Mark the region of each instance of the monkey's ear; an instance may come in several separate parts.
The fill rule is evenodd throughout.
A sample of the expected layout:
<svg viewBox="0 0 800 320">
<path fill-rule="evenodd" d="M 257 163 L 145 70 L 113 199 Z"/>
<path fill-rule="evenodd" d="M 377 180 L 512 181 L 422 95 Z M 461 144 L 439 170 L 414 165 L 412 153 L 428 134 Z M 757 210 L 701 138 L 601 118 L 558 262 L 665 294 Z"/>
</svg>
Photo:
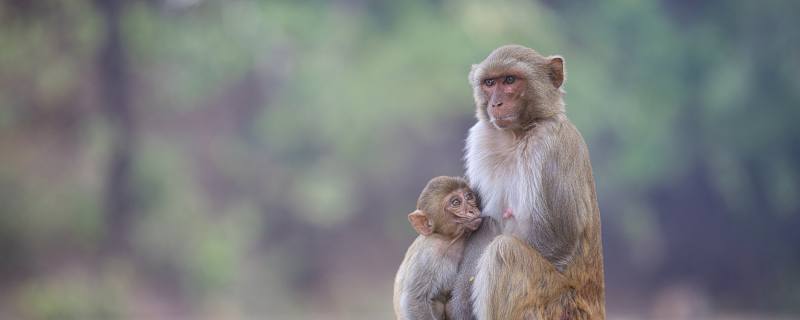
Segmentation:
<svg viewBox="0 0 800 320">
<path fill-rule="evenodd" d="M 424 236 L 428 236 L 428 235 L 432 234 L 432 227 L 429 222 L 427 215 L 423 211 L 419 210 L 415 210 L 415 211 L 409 214 L 408 218 L 413 228 L 420 234 Z"/>
<path fill-rule="evenodd" d="M 548 68 L 548 74 L 553 84 L 556 88 L 560 88 L 563 84 L 565 80 L 565 74 L 564 59 L 560 56 L 556 55 L 549 57 Z"/>
</svg>

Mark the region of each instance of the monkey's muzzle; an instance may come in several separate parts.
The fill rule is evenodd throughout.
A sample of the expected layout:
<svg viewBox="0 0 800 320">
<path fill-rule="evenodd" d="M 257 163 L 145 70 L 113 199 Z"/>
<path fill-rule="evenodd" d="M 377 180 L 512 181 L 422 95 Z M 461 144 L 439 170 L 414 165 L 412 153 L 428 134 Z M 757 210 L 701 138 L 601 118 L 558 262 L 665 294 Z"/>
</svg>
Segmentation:
<svg viewBox="0 0 800 320">
<path fill-rule="evenodd" d="M 478 217 L 466 223 L 465 225 L 469 230 L 473 231 L 477 230 L 480 226 L 482 222 L 482 218 L 480 217 Z"/>
</svg>

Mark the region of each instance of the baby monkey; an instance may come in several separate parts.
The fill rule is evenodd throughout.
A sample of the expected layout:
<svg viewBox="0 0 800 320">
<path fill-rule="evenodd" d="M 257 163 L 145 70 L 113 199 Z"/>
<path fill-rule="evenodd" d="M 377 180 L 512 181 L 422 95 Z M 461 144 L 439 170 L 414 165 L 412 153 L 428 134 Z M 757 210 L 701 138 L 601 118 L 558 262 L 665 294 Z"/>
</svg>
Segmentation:
<svg viewBox="0 0 800 320">
<path fill-rule="evenodd" d="M 397 319 L 407 320 L 414 319 L 446 319 L 445 307 L 455 280 L 458 266 L 462 257 L 465 239 L 471 232 L 477 230 L 482 222 L 477 198 L 463 178 L 439 176 L 429 181 L 419 197 L 416 210 L 408 215 L 411 225 L 419 234 L 407 251 L 395 278 L 393 303 Z"/>
</svg>

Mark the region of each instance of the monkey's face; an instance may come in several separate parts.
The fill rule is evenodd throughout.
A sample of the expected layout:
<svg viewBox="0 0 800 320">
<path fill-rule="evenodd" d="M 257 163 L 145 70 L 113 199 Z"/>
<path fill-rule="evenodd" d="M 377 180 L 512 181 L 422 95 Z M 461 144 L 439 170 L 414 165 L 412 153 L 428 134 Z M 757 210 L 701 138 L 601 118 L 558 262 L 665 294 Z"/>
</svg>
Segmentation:
<svg viewBox="0 0 800 320">
<path fill-rule="evenodd" d="M 450 193 L 445 196 L 442 203 L 445 222 L 442 225 L 443 233 L 454 235 L 477 230 L 480 226 L 482 220 L 476 196 L 469 188 L 461 188 Z"/>
<path fill-rule="evenodd" d="M 409 221 L 416 231 L 421 235 L 425 236 L 436 234 L 456 239 L 479 228 L 482 220 L 480 216 L 479 201 L 464 179 L 455 177 L 440 176 L 431 179 L 423 190 L 417 203 L 417 209 L 408 215 Z"/>
<path fill-rule="evenodd" d="M 486 102 L 486 111 L 489 117 L 489 121 L 495 126 L 500 129 L 505 129 L 519 127 L 522 119 L 524 115 L 522 111 L 525 104 L 524 95 L 527 89 L 526 80 L 523 76 L 515 72 L 511 71 L 504 74 L 489 75 L 483 78 L 480 83 L 480 90 L 482 95 Z"/>
<path fill-rule="evenodd" d="M 539 118 L 550 116 L 563 110 L 562 92 L 561 87 L 564 80 L 563 58 L 558 56 L 544 57 L 532 49 L 520 46 L 512 45 L 498 48 L 479 64 L 473 66 L 469 76 L 478 110 L 478 119 L 489 122 L 495 127 L 502 130 L 509 129 L 514 130 L 528 128 L 531 123 Z"/>
</svg>

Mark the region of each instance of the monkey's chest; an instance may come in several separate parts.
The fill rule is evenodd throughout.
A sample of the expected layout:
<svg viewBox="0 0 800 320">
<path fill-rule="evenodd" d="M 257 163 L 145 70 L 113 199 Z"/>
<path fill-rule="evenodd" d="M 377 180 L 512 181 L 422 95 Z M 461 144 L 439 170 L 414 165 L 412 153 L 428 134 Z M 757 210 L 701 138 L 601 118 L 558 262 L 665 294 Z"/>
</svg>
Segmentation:
<svg viewBox="0 0 800 320">
<path fill-rule="evenodd" d="M 480 182 L 480 192 L 484 202 L 484 213 L 498 221 L 503 233 L 513 235 L 524 234 L 528 231 L 533 215 L 540 210 L 541 204 L 540 195 L 540 166 L 534 162 L 520 163 L 511 161 L 503 166 L 495 167 L 494 170 L 484 172 L 485 176 L 472 178 Z"/>
<path fill-rule="evenodd" d="M 542 152 L 547 146 L 544 140 L 538 138 L 539 134 L 531 132 L 528 138 L 520 140 L 479 123 L 472 129 L 467 142 L 467 175 L 471 184 L 481 196 L 483 214 L 497 220 L 505 234 L 523 233 L 530 226 L 532 218 L 538 213 L 542 213 L 543 203 L 541 199 Z M 504 220 L 503 215 L 509 208 L 514 215 Z M 533 130 L 546 130 L 542 128 Z"/>
</svg>

